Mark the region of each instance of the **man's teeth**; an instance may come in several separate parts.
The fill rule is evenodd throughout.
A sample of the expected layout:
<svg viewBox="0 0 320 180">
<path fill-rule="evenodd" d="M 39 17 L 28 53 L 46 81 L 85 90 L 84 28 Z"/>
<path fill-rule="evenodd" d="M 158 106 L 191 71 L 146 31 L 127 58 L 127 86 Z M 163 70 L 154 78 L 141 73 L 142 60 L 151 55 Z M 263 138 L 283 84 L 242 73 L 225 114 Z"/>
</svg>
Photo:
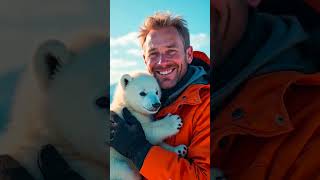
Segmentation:
<svg viewBox="0 0 320 180">
<path fill-rule="evenodd" d="M 159 71 L 159 74 L 164 75 L 166 75 L 172 72 L 173 70 L 172 68 L 171 70 L 163 71 Z"/>
</svg>

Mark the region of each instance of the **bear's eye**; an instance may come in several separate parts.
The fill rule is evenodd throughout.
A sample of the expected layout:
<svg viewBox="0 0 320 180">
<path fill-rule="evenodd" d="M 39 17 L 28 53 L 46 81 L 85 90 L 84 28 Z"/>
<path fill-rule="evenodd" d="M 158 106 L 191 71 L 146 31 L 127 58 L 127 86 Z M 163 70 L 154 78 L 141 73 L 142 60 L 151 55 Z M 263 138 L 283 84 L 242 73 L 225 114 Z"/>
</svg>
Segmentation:
<svg viewBox="0 0 320 180">
<path fill-rule="evenodd" d="M 158 89 L 156 92 L 156 95 L 158 95 Z"/>
<path fill-rule="evenodd" d="M 139 92 L 140 96 L 144 96 L 148 95 L 144 92 L 140 92 L 140 94 Z"/>
<path fill-rule="evenodd" d="M 98 97 L 100 98 L 96 99 L 95 104 L 100 108 L 104 109 L 108 108 L 109 104 L 109 99 L 105 96 L 101 96 L 103 97 Z"/>
</svg>

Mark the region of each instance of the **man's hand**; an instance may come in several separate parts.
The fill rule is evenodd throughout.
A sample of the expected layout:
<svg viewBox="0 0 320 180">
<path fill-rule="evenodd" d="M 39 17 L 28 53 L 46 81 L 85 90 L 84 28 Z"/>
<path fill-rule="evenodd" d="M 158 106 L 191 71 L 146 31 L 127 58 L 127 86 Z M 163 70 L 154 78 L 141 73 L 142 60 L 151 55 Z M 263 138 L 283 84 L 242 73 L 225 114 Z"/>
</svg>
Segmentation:
<svg viewBox="0 0 320 180">
<path fill-rule="evenodd" d="M 124 119 L 120 118 L 116 113 L 111 111 L 110 119 L 111 123 L 110 134 L 110 145 L 121 154 L 131 160 L 136 166 L 139 170 L 141 168 L 144 160 L 148 152 L 152 146 L 146 139 L 145 134 L 141 125 L 139 121 L 129 112 L 127 108 L 124 108 L 122 113 Z"/>
<path fill-rule="evenodd" d="M 20 163 L 8 155 L 0 155 L 0 179 L 3 180 L 35 180 L 27 170 L 23 167 L 22 167 Z"/>
<path fill-rule="evenodd" d="M 53 146 L 49 145 L 45 145 L 40 151 L 38 159 L 38 165 L 40 169 L 43 176 L 44 180 L 86 180 L 70 168 L 70 167 Z M 20 163 L 8 155 L 0 155 L 0 179 L 3 180 L 7 179 L 14 180 L 35 180 L 29 172 L 23 167 L 22 167 Z"/>
<path fill-rule="evenodd" d="M 85 180 L 84 178 L 70 168 L 70 167 L 67 163 L 58 152 L 52 145 L 47 145 L 43 147 L 42 148 L 39 154 L 38 160 L 38 164 L 41 171 L 45 180 Z"/>
</svg>

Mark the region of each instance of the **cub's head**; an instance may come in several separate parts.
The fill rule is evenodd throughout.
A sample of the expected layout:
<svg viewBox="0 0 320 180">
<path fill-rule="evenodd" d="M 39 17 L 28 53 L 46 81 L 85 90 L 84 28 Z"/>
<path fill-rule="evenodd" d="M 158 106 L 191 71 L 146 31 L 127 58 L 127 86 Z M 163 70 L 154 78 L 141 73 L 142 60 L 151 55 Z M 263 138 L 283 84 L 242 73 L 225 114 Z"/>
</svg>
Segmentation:
<svg viewBox="0 0 320 180">
<path fill-rule="evenodd" d="M 126 74 L 121 77 L 120 84 L 123 91 L 123 95 L 125 103 L 126 106 L 131 108 L 134 110 L 143 114 L 155 114 L 159 109 L 161 105 L 160 100 L 161 95 L 160 88 L 155 78 L 152 76 L 148 74 L 144 73 L 133 73 L 131 74 Z"/>
<path fill-rule="evenodd" d="M 109 93 L 107 69 L 109 68 L 108 42 L 106 38 L 100 37 L 86 42 L 78 43 L 69 47 L 60 41 L 50 40 L 45 42 L 40 45 L 35 55 L 33 63 L 33 72 L 39 88 L 45 96 L 46 100 L 46 119 L 49 128 L 49 132 L 77 151 L 86 158 L 90 158 L 98 161 L 105 160 L 107 148 L 105 144 L 107 132 L 108 128 L 106 124 L 109 110 Z"/>
</svg>

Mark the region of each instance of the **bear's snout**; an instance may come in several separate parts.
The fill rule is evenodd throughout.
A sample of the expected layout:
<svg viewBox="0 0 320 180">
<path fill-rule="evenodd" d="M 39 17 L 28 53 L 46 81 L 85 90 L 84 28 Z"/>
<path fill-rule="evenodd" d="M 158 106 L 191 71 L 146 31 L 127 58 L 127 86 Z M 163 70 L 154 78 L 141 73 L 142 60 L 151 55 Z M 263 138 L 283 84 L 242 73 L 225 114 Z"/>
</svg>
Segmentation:
<svg viewBox="0 0 320 180">
<path fill-rule="evenodd" d="M 152 104 L 153 108 L 158 109 L 161 105 L 161 104 L 157 102 L 157 103 Z"/>
</svg>

